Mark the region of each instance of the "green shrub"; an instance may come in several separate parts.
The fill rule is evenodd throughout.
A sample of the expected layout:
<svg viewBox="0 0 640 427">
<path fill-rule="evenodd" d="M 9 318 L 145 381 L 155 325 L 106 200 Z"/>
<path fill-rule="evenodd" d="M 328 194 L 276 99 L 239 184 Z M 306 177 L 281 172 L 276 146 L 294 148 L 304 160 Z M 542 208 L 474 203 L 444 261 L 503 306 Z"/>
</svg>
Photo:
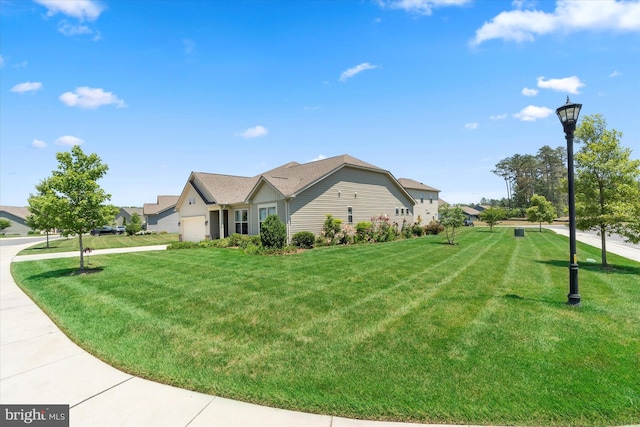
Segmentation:
<svg viewBox="0 0 640 427">
<path fill-rule="evenodd" d="M 335 218 L 330 214 L 326 214 L 326 219 L 323 225 L 322 235 L 327 239 L 328 244 L 333 244 L 336 236 L 341 230 L 342 220 Z"/>
<path fill-rule="evenodd" d="M 436 235 L 444 231 L 445 227 L 441 224 L 435 221 L 431 221 L 428 225 L 424 227 L 425 233 L 425 234 L 430 235 Z"/>
<path fill-rule="evenodd" d="M 408 223 L 406 219 L 404 219 L 403 222 L 401 230 L 401 234 L 403 238 L 411 238 L 413 234 L 412 230 L 412 226 Z"/>
<path fill-rule="evenodd" d="M 331 244 L 325 236 L 318 236 L 315 241 L 315 246 L 319 246 L 317 247 L 324 246 L 328 246 Z"/>
<path fill-rule="evenodd" d="M 262 250 L 261 246 L 259 246 L 253 243 L 248 243 L 246 247 L 243 249 L 244 253 L 250 255 L 254 255 L 261 254 L 261 250 Z"/>
<path fill-rule="evenodd" d="M 244 235 L 242 235 L 238 233 L 235 233 L 228 237 L 229 241 L 229 246 L 240 246 L 240 242 L 243 236 Z"/>
<path fill-rule="evenodd" d="M 174 242 L 167 246 L 168 251 L 169 250 L 188 249 L 192 249 L 200 247 L 198 243 L 194 242 L 187 241 L 183 241 L 181 242 Z"/>
<path fill-rule="evenodd" d="M 412 233 L 413 235 L 419 237 L 424 235 L 425 231 L 423 226 L 421 226 L 419 222 L 417 222 L 411 227 Z"/>
<path fill-rule="evenodd" d="M 301 248 L 308 249 L 312 248 L 315 242 L 315 235 L 308 231 L 302 231 L 295 233 L 292 237 L 292 245 Z"/>
<path fill-rule="evenodd" d="M 286 225 L 280 221 L 279 216 L 275 215 L 270 215 L 263 221 L 260 233 L 261 242 L 263 247 L 267 249 L 273 248 L 280 249 L 285 246 L 286 238 Z"/>
<path fill-rule="evenodd" d="M 359 243 L 362 242 L 369 242 L 372 236 L 373 227 L 372 222 L 366 221 L 356 223 L 355 241 Z"/>
</svg>

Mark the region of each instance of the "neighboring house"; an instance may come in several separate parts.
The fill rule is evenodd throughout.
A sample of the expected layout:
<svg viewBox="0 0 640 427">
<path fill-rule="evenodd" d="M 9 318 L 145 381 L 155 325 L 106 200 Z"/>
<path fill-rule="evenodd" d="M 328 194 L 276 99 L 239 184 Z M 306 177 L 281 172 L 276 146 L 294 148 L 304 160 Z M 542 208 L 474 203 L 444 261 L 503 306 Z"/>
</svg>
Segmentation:
<svg viewBox="0 0 640 427">
<path fill-rule="evenodd" d="M 195 241 L 220 238 L 235 233 L 254 235 L 259 234 L 261 223 L 269 214 L 276 214 L 286 226 L 288 240 L 298 231 L 307 231 L 320 235 L 327 213 L 342 220 L 343 224 L 354 227 L 359 222 L 383 215 L 400 225 L 405 218 L 413 223 L 414 198 L 388 171 L 347 155 L 334 157 L 302 164 L 291 162 L 253 177 L 245 177 L 195 172 L 191 173 L 176 205 L 180 218 L 180 234 L 182 240 Z"/>
<path fill-rule="evenodd" d="M 459 206 L 467 217 L 467 219 L 474 221 L 475 220 L 479 220 L 480 212 L 477 210 L 468 206 Z"/>
<path fill-rule="evenodd" d="M 439 194 L 440 190 L 434 188 L 414 180 L 405 178 L 399 178 L 398 181 L 412 196 L 415 200 L 415 204 L 413 208 L 413 222 L 417 222 L 419 216 L 423 225 L 425 225 L 432 221 L 438 221 Z"/>
<path fill-rule="evenodd" d="M 11 221 L 11 225 L 2 231 L 5 235 L 27 235 L 31 228 L 26 225 L 26 218 L 30 213 L 27 207 L 0 206 L 0 217 Z"/>
<path fill-rule="evenodd" d="M 144 220 L 147 225 L 147 231 L 175 233 L 179 233 L 180 229 L 179 223 L 180 221 L 179 213 L 175 210 L 176 204 L 180 196 L 157 196 L 157 203 L 145 203 L 143 207 Z"/>
<path fill-rule="evenodd" d="M 115 218 L 116 225 L 125 225 L 125 221 L 126 219 L 126 224 L 130 224 L 131 217 L 135 212 L 139 215 L 142 225 L 144 225 L 144 219 L 143 208 L 131 207 L 121 207 L 118 213 Z"/>
</svg>

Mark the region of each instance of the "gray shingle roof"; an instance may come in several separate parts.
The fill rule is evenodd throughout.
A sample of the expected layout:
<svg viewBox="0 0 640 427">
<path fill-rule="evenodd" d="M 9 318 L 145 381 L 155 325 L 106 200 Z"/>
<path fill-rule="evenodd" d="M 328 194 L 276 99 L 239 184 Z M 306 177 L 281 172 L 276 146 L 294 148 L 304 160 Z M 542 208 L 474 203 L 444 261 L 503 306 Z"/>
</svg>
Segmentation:
<svg viewBox="0 0 640 427">
<path fill-rule="evenodd" d="M 196 172 L 192 174 L 195 185 L 207 202 L 221 204 L 235 204 L 244 202 L 257 187 L 259 183 L 263 181 L 267 182 L 286 197 L 293 197 L 323 178 L 343 167 L 348 166 L 378 171 L 391 175 L 388 171 L 348 155 L 342 155 L 301 164 L 296 162 L 290 162 L 253 177 L 246 177 Z M 418 184 L 431 191 L 439 191 L 419 183 Z"/>
<path fill-rule="evenodd" d="M 19 218 L 26 219 L 27 217 L 30 213 L 29 209 L 26 207 L 4 206 L 0 206 L 0 211 L 3 211 L 8 213 L 14 216 Z"/>
<path fill-rule="evenodd" d="M 408 189 L 415 189 L 429 191 L 438 192 L 441 191 L 433 187 L 431 187 L 422 183 L 411 179 L 405 178 L 399 178 L 398 181 L 402 186 Z"/>
<path fill-rule="evenodd" d="M 151 215 L 158 214 L 168 209 L 175 207 L 180 196 L 158 195 L 156 203 L 145 203 L 143 206 L 143 211 L 144 215 Z"/>
</svg>

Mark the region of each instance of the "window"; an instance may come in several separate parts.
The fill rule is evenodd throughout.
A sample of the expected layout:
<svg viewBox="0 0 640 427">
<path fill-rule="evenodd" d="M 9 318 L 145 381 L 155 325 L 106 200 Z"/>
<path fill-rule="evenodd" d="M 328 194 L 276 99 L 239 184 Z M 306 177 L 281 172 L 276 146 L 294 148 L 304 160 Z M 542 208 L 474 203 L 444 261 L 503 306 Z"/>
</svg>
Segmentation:
<svg viewBox="0 0 640 427">
<path fill-rule="evenodd" d="M 433 196 L 431 195 L 429 196 L 430 202 L 431 205 L 433 202 Z"/>
<path fill-rule="evenodd" d="M 411 214 L 411 212 L 409 208 L 407 207 L 405 210 L 405 212 L 407 216 Z"/>
<path fill-rule="evenodd" d="M 405 212 L 404 213 L 404 208 L 401 208 L 401 215 L 404 216 Z"/>
<path fill-rule="evenodd" d="M 191 204 L 196 204 L 196 199 L 194 198 L 189 198 L 188 200 L 188 204 L 193 205 Z"/>
<path fill-rule="evenodd" d="M 277 214 L 277 212 L 276 205 L 263 205 L 258 207 L 259 213 L 259 224 L 261 230 L 261 228 L 262 222 L 270 215 Z"/>
<path fill-rule="evenodd" d="M 347 221 L 349 224 L 353 223 L 353 208 L 350 206 L 348 206 L 347 209 Z"/>
<path fill-rule="evenodd" d="M 235 232 L 239 234 L 248 234 L 248 209 L 240 209 L 235 211 Z"/>
<path fill-rule="evenodd" d="M 397 206 L 395 209 L 395 215 L 398 216 L 399 214 L 399 209 Z"/>
<path fill-rule="evenodd" d="M 423 193 L 420 193 L 420 203 L 423 204 L 424 202 L 424 197 Z"/>
</svg>

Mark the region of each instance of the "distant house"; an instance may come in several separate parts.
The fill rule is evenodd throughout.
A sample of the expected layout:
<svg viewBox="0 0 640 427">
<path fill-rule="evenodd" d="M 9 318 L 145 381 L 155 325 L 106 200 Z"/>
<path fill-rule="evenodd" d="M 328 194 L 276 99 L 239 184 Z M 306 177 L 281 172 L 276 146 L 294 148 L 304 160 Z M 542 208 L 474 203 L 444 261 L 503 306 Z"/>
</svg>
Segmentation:
<svg viewBox="0 0 640 427">
<path fill-rule="evenodd" d="M 0 206 L 0 218 L 6 219 L 11 221 L 11 225 L 2 231 L 6 235 L 27 235 L 31 228 L 26 225 L 26 218 L 30 213 L 27 207 Z"/>
<path fill-rule="evenodd" d="M 134 213 L 137 213 L 141 221 L 144 225 L 144 219 L 143 208 L 133 207 L 121 207 L 118 213 L 115 218 L 116 225 L 124 225 L 130 223 L 131 217 Z"/>
<path fill-rule="evenodd" d="M 467 206 L 460 206 L 460 207 L 464 213 L 467 218 L 468 219 L 474 221 L 474 220 L 478 220 L 480 216 L 480 211 L 471 207 Z"/>
<path fill-rule="evenodd" d="M 219 238 L 235 233 L 254 235 L 259 234 L 262 221 L 269 215 L 276 214 L 286 226 L 288 239 L 298 231 L 309 231 L 319 236 L 328 213 L 341 220 L 343 224 L 355 227 L 358 222 L 368 221 L 373 217 L 385 215 L 392 221 L 401 225 L 404 219 L 413 223 L 416 198 L 388 171 L 348 155 L 334 157 L 302 164 L 291 162 L 252 177 L 233 176 L 198 172 L 191 173 L 176 204 L 176 210 L 179 214 L 181 240 L 193 241 Z M 437 190 L 431 189 L 434 193 L 437 200 Z"/>
<path fill-rule="evenodd" d="M 413 209 L 413 221 L 416 222 L 419 216 L 424 225 L 428 224 L 429 222 L 438 220 L 439 194 L 440 190 L 411 179 L 403 178 L 399 178 L 398 182 L 411 194 L 415 201 Z"/>
<path fill-rule="evenodd" d="M 170 196 L 165 195 L 161 196 L 157 196 L 157 203 L 145 203 L 143 207 L 144 220 L 147 225 L 147 231 L 175 233 L 179 233 L 180 229 L 179 223 L 180 221 L 179 213 L 175 209 L 177 203 L 180 196 Z"/>
</svg>

